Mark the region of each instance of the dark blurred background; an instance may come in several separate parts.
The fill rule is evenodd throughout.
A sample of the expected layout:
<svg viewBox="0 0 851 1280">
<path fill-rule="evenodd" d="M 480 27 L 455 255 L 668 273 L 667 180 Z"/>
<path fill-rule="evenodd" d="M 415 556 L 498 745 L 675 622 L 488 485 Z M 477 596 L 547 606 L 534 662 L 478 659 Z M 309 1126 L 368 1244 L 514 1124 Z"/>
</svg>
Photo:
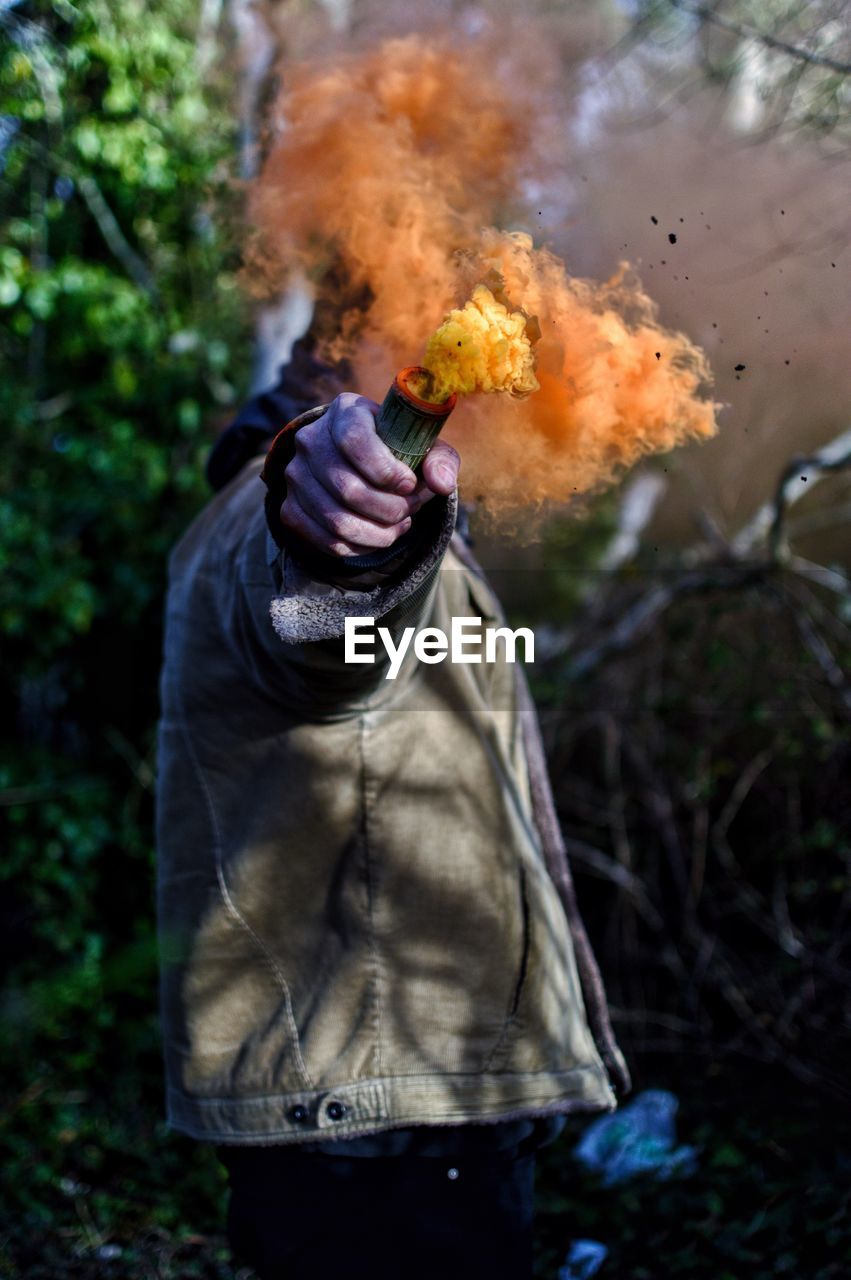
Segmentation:
<svg viewBox="0 0 851 1280">
<path fill-rule="evenodd" d="M 850 1274 L 851 714 L 849 242 L 849 28 L 846 2 L 584 0 L 528 6 L 564 62 L 564 144 L 573 162 L 541 192 L 542 234 L 578 274 L 605 278 L 626 257 L 661 306 L 661 319 L 706 348 L 722 408 L 716 440 L 643 465 L 615 489 L 552 517 L 525 545 L 473 525 L 514 623 L 533 622 L 540 643 L 532 676 L 581 902 L 637 1091 L 663 1086 L 679 1098 L 678 1136 L 700 1149 L 696 1173 L 676 1181 L 645 1177 L 608 1189 L 570 1156 L 585 1122 L 577 1119 L 540 1160 L 537 1274 L 555 1278 L 570 1240 L 590 1235 L 610 1250 L 601 1277 L 838 1277 Z M 0 1 L 0 281 L 3 449 L 0 489 L 2 700 L 0 947 L 4 955 L 0 1275 L 11 1277 L 232 1277 L 223 1232 L 224 1176 L 209 1150 L 165 1131 L 156 1008 L 152 823 L 161 613 L 167 551 L 208 497 L 202 467 L 211 444 L 251 391 L 266 385 L 311 316 L 310 280 L 259 306 L 240 289 L 244 189 L 262 157 L 265 110 L 291 59 L 410 27 L 403 9 L 351 0 Z M 435 4 L 427 20 L 474 29 L 503 21 L 511 6 Z"/>
</svg>

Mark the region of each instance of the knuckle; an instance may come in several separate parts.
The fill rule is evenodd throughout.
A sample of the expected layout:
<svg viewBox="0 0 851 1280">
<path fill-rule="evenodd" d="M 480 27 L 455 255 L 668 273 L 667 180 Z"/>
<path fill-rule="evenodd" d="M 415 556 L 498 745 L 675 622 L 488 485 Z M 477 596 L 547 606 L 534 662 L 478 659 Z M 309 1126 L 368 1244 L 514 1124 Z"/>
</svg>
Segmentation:
<svg viewBox="0 0 851 1280">
<path fill-rule="evenodd" d="M 279 517 L 282 524 L 298 532 L 301 526 L 301 513 L 300 509 L 293 499 L 289 497 L 284 502 L 280 508 Z"/>
<path fill-rule="evenodd" d="M 297 486 L 301 481 L 303 477 L 303 464 L 301 459 L 294 457 L 287 465 L 284 470 L 284 477 L 288 487 Z"/>
<path fill-rule="evenodd" d="M 397 526 L 407 518 L 411 509 L 409 502 L 395 499 L 385 504 L 381 504 L 379 519 L 385 524 L 391 526 Z"/>
<path fill-rule="evenodd" d="M 362 426 L 358 419 L 350 414 L 346 414 L 337 419 L 336 436 L 340 442 L 350 445 L 358 440 L 362 433 Z"/>
<path fill-rule="evenodd" d="M 326 515 L 326 523 L 334 535 L 339 539 L 352 539 L 355 531 L 355 521 L 346 513 L 338 509 L 333 509 Z"/>
<path fill-rule="evenodd" d="M 377 464 L 375 469 L 377 482 L 383 487 L 387 487 L 399 482 L 400 478 L 398 474 L 398 470 L 392 460 L 381 459 Z"/>
<path fill-rule="evenodd" d="M 341 470 L 332 475 L 332 483 L 338 496 L 344 502 L 350 505 L 355 502 L 359 495 L 360 487 L 358 480 L 350 471 Z"/>
<path fill-rule="evenodd" d="M 392 546 L 407 526 L 403 523 L 380 530 L 376 536 L 375 542 L 377 547 L 384 548 L 388 548 Z"/>
</svg>

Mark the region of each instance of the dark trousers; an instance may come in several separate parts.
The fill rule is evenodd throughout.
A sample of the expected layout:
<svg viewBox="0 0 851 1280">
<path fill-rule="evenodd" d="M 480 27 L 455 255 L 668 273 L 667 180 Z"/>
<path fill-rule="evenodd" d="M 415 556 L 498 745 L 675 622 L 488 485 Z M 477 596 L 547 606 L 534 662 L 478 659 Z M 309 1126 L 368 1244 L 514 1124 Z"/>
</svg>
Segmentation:
<svg viewBox="0 0 851 1280">
<path fill-rule="evenodd" d="M 254 1268 L 262 1280 L 517 1280 L 531 1279 L 535 1156 L 521 1144 L 507 1150 L 452 1158 L 408 1155 L 360 1158 L 301 1152 L 295 1147 L 217 1149 L 228 1169 L 231 1189 L 228 1213 L 228 1237 L 236 1257 Z"/>
</svg>

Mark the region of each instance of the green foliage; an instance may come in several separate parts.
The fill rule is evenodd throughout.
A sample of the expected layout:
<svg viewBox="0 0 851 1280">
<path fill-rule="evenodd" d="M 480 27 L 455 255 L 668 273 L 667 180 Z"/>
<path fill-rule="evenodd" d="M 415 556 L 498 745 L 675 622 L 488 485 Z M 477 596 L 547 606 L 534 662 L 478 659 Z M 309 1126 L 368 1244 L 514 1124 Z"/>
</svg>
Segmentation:
<svg viewBox="0 0 851 1280">
<path fill-rule="evenodd" d="M 3 629 L 14 640 L 10 656 L 35 674 L 105 617 L 135 625 L 160 593 L 164 551 L 204 495 L 201 467 L 212 417 L 225 415 L 245 370 L 245 323 L 236 283 L 236 257 L 222 230 L 231 200 L 227 164 L 235 143 L 227 104 L 200 82 L 192 27 L 196 6 L 183 0 L 157 5 L 92 0 L 80 10 L 66 4 L 19 7 L 8 14 L 0 67 L 0 111 L 18 126 L 5 157 L 0 265 L 2 324 L 0 403 L 5 429 L 5 464 L 0 490 Z"/>
<path fill-rule="evenodd" d="M 237 143 L 225 69 L 206 80 L 198 67 L 195 0 L 85 0 L 35 0 L 3 8 L 0 24 L 0 406 L 5 451 L 0 486 L 0 625 L 3 634 L 0 796 L 2 910 L 0 940 L 8 978 L 0 1003 L 4 1044 L 17 1046 L 6 1073 L 0 1144 L 18 1235 L 0 1245 L 0 1272 L 28 1277 L 79 1274 L 64 1246 L 50 1256 L 25 1251 L 34 1230 L 77 1230 L 92 1258 L 92 1274 L 113 1274 L 91 1251 L 123 1216 L 125 1234 L 142 1233 L 137 1274 L 147 1274 L 165 1233 L 178 1232 L 182 1215 L 218 1225 L 222 1178 L 211 1154 L 163 1133 L 153 889 L 152 789 L 161 606 L 168 549 L 207 497 L 202 464 L 217 426 L 227 420 L 245 388 L 249 339 L 246 309 L 238 287 L 237 192 L 230 170 Z M 219 1274 L 185 1259 L 157 1274 Z M 120 1159 L 126 1184 L 106 1190 Z M 87 1182 L 92 1194 L 62 1191 Z"/>
</svg>

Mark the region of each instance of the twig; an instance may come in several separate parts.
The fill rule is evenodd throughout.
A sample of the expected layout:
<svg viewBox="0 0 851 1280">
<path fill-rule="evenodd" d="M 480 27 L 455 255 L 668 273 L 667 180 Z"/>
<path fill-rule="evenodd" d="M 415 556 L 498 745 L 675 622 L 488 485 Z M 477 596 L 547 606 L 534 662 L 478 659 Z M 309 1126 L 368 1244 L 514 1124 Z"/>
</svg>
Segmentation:
<svg viewBox="0 0 851 1280">
<path fill-rule="evenodd" d="M 711 839 L 720 859 L 729 868 L 733 864 L 738 866 L 726 841 L 727 831 L 737 815 L 745 799 L 760 775 L 774 757 L 774 751 L 765 749 L 756 754 L 743 769 L 732 789 L 728 798 L 718 818 L 711 829 Z"/>
<path fill-rule="evenodd" d="M 661 616 L 675 600 L 683 596 L 719 589 L 744 586 L 760 580 L 768 566 L 763 562 L 743 563 L 726 565 L 718 564 L 701 571 L 685 572 L 668 585 L 654 587 L 643 595 L 626 611 L 617 625 L 598 641 L 578 653 L 567 665 L 567 679 L 577 679 L 586 675 L 600 664 L 603 659 L 631 647 L 653 629 Z"/>
<path fill-rule="evenodd" d="M 791 612 L 796 626 L 808 650 L 820 668 L 827 682 L 836 692 L 847 714 L 851 715 L 851 690 L 843 670 L 824 638 L 817 629 L 812 618 L 805 608 L 792 608 Z"/>
<path fill-rule="evenodd" d="M 807 64 L 820 66 L 843 75 L 851 74 L 851 64 L 842 62 L 827 55 L 804 49 L 770 34 L 747 26 L 720 14 L 717 10 L 701 4 L 692 6 L 685 3 L 681 0 L 669 0 L 673 7 L 702 21 L 728 31 L 744 39 L 757 41 L 769 48 L 783 53 Z"/>
<path fill-rule="evenodd" d="M 89 175 L 77 176 L 76 183 L 82 197 L 94 219 L 109 249 L 121 263 L 127 273 L 137 286 L 151 298 L 155 298 L 158 292 L 153 277 L 142 259 L 129 244 L 95 180 Z"/>
<path fill-rule="evenodd" d="M 154 772 L 150 765 L 138 752 L 131 742 L 117 729 L 113 726 L 107 726 L 104 731 L 107 742 L 127 765 L 141 788 L 148 791 L 153 790 L 155 779 Z"/>
<path fill-rule="evenodd" d="M 788 508 L 812 489 L 812 482 L 820 480 L 823 475 L 851 465 L 851 430 L 846 430 L 812 455 L 794 458 L 789 462 L 782 473 L 773 499 L 765 503 L 733 540 L 732 547 L 735 554 L 741 557 L 750 554 L 758 543 L 768 537 L 772 558 L 776 558 L 781 545 Z"/>
<path fill-rule="evenodd" d="M 91 790 L 101 785 L 100 781 L 89 777 L 73 778 L 61 783 L 36 784 L 7 788 L 0 791 L 0 807 L 7 807 L 37 803 L 56 795 L 78 790 Z"/>
<path fill-rule="evenodd" d="M 785 874 L 781 869 L 775 876 L 772 898 L 773 913 L 778 931 L 778 939 L 784 951 L 791 956 L 799 956 L 805 952 L 805 948 L 792 923 L 786 893 L 786 879 Z"/>
<path fill-rule="evenodd" d="M 73 180 L 108 247 L 137 286 L 155 300 L 160 296 L 153 276 L 145 263 L 128 242 L 95 179 L 82 172 L 78 166 L 58 156 L 50 149 L 28 134 L 21 132 L 18 140 L 31 153 L 51 165 L 56 172 Z"/>
<path fill-rule="evenodd" d="M 851 582 L 841 571 L 814 563 L 798 555 L 787 557 L 786 566 L 807 581 L 817 584 L 843 597 L 848 597 L 851 592 Z"/>
<path fill-rule="evenodd" d="M 567 837 L 566 841 L 568 853 L 571 861 L 577 862 L 600 877 L 609 880 L 628 895 L 635 904 L 638 911 L 650 928 L 657 934 L 665 931 L 664 921 L 650 899 L 640 878 L 622 864 L 614 860 L 600 850 L 574 837 Z"/>
</svg>

